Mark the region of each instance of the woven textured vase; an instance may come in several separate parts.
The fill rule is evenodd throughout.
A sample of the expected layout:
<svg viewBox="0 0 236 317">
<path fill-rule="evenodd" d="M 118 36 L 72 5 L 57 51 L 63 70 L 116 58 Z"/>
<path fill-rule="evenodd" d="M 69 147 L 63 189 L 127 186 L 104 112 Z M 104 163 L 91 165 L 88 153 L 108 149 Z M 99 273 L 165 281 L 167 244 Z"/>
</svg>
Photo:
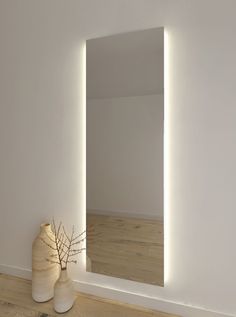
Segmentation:
<svg viewBox="0 0 236 317">
<path fill-rule="evenodd" d="M 39 234 L 34 241 L 32 247 L 32 296 L 35 301 L 40 302 L 44 302 L 50 300 L 54 295 L 54 285 L 59 276 L 60 269 L 58 265 L 50 263 L 47 259 L 52 259 L 52 255 L 54 255 L 55 251 L 49 247 L 49 245 L 55 248 L 54 240 L 54 235 L 51 229 L 51 224 L 43 224 L 40 226 L 40 230 Z M 42 239 L 47 242 L 48 246 L 42 241 Z"/>
<path fill-rule="evenodd" d="M 71 309 L 74 303 L 75 299 L 75 293 L 73 289 L 72 279 L 68 278 L 67 271 L 66 269 L 62 269 L 59 278 L 55 284 L 54 291 L 54 310 L 58 313 L 62 313 L 66 312 Z"/>
</svg>

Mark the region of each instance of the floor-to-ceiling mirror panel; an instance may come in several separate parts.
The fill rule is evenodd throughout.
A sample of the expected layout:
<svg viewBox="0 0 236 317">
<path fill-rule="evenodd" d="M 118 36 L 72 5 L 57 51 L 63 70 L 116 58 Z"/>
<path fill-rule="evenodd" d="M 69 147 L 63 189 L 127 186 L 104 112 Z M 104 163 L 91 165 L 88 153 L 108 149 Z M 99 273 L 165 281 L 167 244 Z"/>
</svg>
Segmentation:
<svg viewBox="0 0 236 317">
<path fill-rule="evenodd" d="M 126 33 L 88 40 L 86 47 L 86 76 L 87 80 L 86 123 L 86 172 L 87 238 L 87 270 L 96 273 L 162 286 L 164 282 L 163 191 L 164 90 L 164 28 L 159 28 Z"/>
</svg>

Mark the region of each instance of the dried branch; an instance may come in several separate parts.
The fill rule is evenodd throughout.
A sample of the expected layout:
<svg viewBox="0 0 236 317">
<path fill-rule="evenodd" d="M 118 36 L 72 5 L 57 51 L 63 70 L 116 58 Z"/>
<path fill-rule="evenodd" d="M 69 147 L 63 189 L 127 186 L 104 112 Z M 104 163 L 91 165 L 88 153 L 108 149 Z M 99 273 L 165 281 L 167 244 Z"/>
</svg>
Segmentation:
<svg viewBox="0 0 236 317">
<path fill-rule="evenodd" d="M 71 238 L 69 238 L 69 244 L 67 252 L 66 262 L 66 266 L 67 268 L 68 259 L 69 261 L 69 256 L 70 252 L 69 252 L 71 248 L 72 240 L 73 242 L 74 230 L 74 226 L 72 229 Z"/>
<path fill-rule="evenodd" d="M 78 250 L 75 252 L 71 254 L 69 254 L 68 260 L 71 256 L 72 257 L 78 254 L 83 253 L 81 252 L 87 249 L 85 248 L 81 248 L 83 249 Z"/>
<path fill-rule="evenodd" d="M 74 252 L 86 250 L 86 248 L 81 248 L 77 249 L 72 249 L 68 252 L 70 253 L 73 253 Z"/>
<path fill-rule="evenodd" d="M 42 238 L 40 238 L 42 242 L 45 242 L 43 243 L 47 245 L 47 246 L 55 251 L 57 251 L 57 248 L 55 248 Z"/>
<path fill-rule="evenodd" d="M 63 231 L 68 241 L 70 240 L 65 230 L 65 227 L 63 225 Z"/>
<path fill-rule="evenodd" d="M 85 229 L 82 233 L 77 236 L 78 237 L 73 238 L 72 242 L 73 242 L 83 235 L 84 233 L 85 235 L 86 231 Z"/>
<path fill-rule="evenodd" d="M 81 243 L 85 241 L 86 239 L 86 237 L 82 239 L 77 241 L 77 242 L 72 243 L 71 246 L 73 246 Z"/>
<path fill-rule="evenodd" d="M 72 228 L 71 235 L 69 236 L 66 231 L 64 226 L 63 226 L 61 221 L 58 226 L 58 228 L 53 218 L 52 225 L 52 229 L 54 236 L 52 237 L 47 234 L 48 241 L 42 238 L 41 239 L 49 248 L 56 252 L 50 255 L 49 259 L 47 259 L 48 262 L 60 265 L 61 269 L 66 269 L 69 262 L 70 263 L 77 263 L 77 261 L 71 258 L 81 253 L 86 249 L 82 247 L 77 247 L 86 240 L 86 236 L 82 237 L 86 232 L 86 230 L 76 236 L 75 235 L 74 225 Z M 51 244 L 48 242 L 53 242 Z"/>
<path fill-rule="evenodd" d="M 51 263 L 52 264 L 56 264 L 60 265 L 60 262 L 51 260 L 50 259 L 46 259 L 46 261 Z"/>
<path fill-rule="evenodd" d="M 60 242 L 60 248 L 64 247 L 68 248 L 68 244 L 67 246 L 66 241 L 67 240 L 63 235 L 63 239 L 59 238 L 58 237 L 58 242 Z"/>
<path fill-rule="evenodd" d="M 68 260 L 67 264 L 68 263 L 75 263 L 76 265 L 77 261 L 75 260 Z"/>
</svg>

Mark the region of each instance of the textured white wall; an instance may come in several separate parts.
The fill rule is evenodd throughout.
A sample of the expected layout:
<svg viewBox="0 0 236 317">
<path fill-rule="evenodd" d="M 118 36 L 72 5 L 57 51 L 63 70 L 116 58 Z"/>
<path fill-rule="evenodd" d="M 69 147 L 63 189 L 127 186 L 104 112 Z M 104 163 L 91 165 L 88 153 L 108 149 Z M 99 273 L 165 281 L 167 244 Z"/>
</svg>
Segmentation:
<svg viewBox="0 0 236 317">
<path fill-rule="evenodd" d="M 122 212 L 130 216 L 135 216 L 157 218 L 163 218 L 163 132 L 164 104 L 163 95 L 153 95 L 149 96 L 143 96 L 127 97 L 107 99 L 91 99 L 87 100 L 86 109 L 86 119 L 87 131 L 86 140 L 87 166 L 86 185 L 87 189 L 86 193 L 87 209 L 104 212 Z"/>
<path fill-rule="evenodd" d="M 40 222 L 53 214 L 67 223 L 78 222 L 85 218 L 84 201 L 84 134 L 82 102 L 84 98 L 82 91 L 84 81 L 82 65 L 82 47 L 86 38 L 164 25 L 169 34 L 168 75 L 167 133 L 169 154 L 166 163 L 166 180 L 168 204 L 166 209 L 167 269 L 168 276 L 165 287 L 161 288 L 81 272 L 75 272 L 77 279 L 84 282 L 81 286 L 101 295 L 105 294 L 106 290 L 88 284 L 94 284 L 106 287 L 108 295 L 112 297 L 177 312 L 185 316 L 216 316 L 216 313 L 207 313 L 207 309 L 235 316 L 236 312 L 235 290 L 236 280 L 235 228 L 236 216 L 235 190 L 236 186 L 235 167 L 236 114 L 235 63 L 236 47 L 235 36 L 236 22 L 235 18 L 236 2 L 231 0 L 51 0 L 0 0 L 0 7 L 0 187 L 0 262 L 2 271 L 14 271 L 13 266 L 30 269 L 31 242 Z M 206 312 L 186 308 L 187 306 L 204 307 Z M 121 290 L 116 293 L 108 288 Z M 135 293 L 146 296 L 140 298 Z"/>
</svg>

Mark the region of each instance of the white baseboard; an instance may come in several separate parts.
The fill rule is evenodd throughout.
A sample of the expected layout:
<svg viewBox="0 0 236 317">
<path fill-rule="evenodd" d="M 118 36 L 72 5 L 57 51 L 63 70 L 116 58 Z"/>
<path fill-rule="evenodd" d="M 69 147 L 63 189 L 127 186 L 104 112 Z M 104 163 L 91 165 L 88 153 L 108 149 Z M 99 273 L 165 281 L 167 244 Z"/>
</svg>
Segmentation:
<svg viewBox="0 0 236 317">
<path fill-rule="evenodd" d="M 107 288 L 103 286 L 85 282 L 81 282 L 77 280 L 74 280 L 74 283 L 76 290 L 97 296 L 130 304 L 137 305 L 147 308 L 157 310 L 164 312 L 178 315 L 182 317 L 236 317 L 232 314 L 226 314 L 222 312 L 216 312 L 203 308 L 187 305 L 183 305 L 185 304 L 166 300 L 152 298 L 135 294 L 129 293 L 119 290 Z M 0 273 L 6 274 L 28 279 L 31 279 L 31 270 L 23 268 L 1 264 L 0 265 Z"/>
<path fill-rule="evenodd" d="M 0 273 L 10 275 L 27 279 L 31 279 L 32 275 L 32 271 L 28 269 L 21 268 L 19 267 L 6 265 L 4 264 L 0 264 Z"/>
</svg>

